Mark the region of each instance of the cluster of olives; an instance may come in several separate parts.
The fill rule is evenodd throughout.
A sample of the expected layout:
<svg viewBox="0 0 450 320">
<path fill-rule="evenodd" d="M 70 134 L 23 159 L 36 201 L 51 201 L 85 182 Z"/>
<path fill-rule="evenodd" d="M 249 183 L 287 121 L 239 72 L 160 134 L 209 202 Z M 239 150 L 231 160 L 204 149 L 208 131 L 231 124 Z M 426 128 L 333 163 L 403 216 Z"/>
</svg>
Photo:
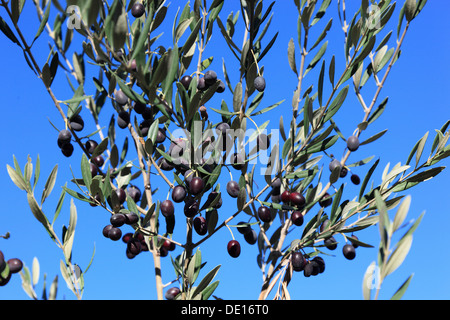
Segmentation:
<svg viewBox="0 0 450 320">
<path fill-rule="evenodd" d="M 23 267 L 23 264 L 21 260 L 17 258 L 11 258 L 6 261 L 4 255 L 2 251 L 0 251 L 0 286 L 5 286 L 10 280 L 12 275 L 21 271 Z"/>
<path fill-rule="evenodd" d="M 316 256 L 312 259 L 308 259 L 300 252 L 296 251 L 291 254 L 291 263 L 294 271 L 299 272 L 303 271 L 305 277 L 315 276 L 325 271 L 325 263 L 322 257 Z"/>
<path fill-rule="evenodd" d="M 132 225 L 138 222 L 140 218 L 137 214 L 133 213 L 119 213 L 112 214 L 110 218 L 110 223 L 104 227 L 102 232 L 105 237 L 110 239 L 114 241 L 120 240 L 122 236 L 122 232 L 120 227 L 126 224 L 128 225 Z"/>
<path fill-rule="evenodd" d="M 353 260 L 356 256 L 356 252 L 355 250 L 358 246 L 358 237 L 355 235 L 351 235 L 348 239 L 350 243 L 345 244 L 342 249 L 343 254 L 345 258 L 349 260 Z M 333 250 L 337 249 L 338 244 L 336 240 L 333 236 L 331 236 L 325 239 L 324 240 L 324 244 L 329 250 Z M 328 226 L 330 222 L 327 218 L 321 225 L 320 228 L 320 232 L 323 232 Z"/>
<path fill-rule="evenodd" d="M 67 129 L 64 129 L 59 132 L 57 140 L 57 144 L 61 151 L 64 156 L 69 157 L 73 154 L 74 148 L 72 141 L 72 135 L 71 131 Z M 71 117 L 68 121 L 70 125 L 71 129 L 78 132 L 83 130 L 84 126 L 84 121 L 82 117 L 78 114 Z"/>
<path fill-rule="evenodd" d="M 339 167 L 340 169 L 340 177 L 343 178 L 347 176 L 348 172 L 348 168 L 344 166 L 342 166 L 339 160 L 335 159 L 333 159 L 329 165 L 329 169 L 331 173 L 335 168 Z M 359 139 L 357 136 L 350 136 L 347 140 L 347 149 L 352 152 L 353 152 L 359 149 L 360 144 Z M 350 178 L 352 183 L 356 185 L 360 185 L 360 177 L 356 174 L 352 174 Z"/>
</svg>

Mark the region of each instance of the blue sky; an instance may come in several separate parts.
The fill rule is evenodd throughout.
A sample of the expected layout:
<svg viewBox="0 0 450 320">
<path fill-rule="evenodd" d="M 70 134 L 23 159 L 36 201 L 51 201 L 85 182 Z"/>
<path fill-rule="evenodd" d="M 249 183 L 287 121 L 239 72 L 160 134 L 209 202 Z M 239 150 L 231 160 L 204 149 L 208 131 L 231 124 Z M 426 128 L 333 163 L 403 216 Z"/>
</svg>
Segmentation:
<svg viewBox="0 0 450 320">
<path fill-rule="evenodd" d="M 40 296 L 43 280 L 43 273 L 47 273 L 47 285 L 59 274 L 58 298 L 73 299 L 60 274 L 59 264 L 62 254 L 32 215 L 26 202 L 26 194 L 12 183 L 6 171 L 6 164 L 12 165 L 14 154 L 23 168 L 29 154 L 35 164 L 38 153 L 41 160 L 41 179 L 36 191 L 39 198 L 46 179 L 54 165 L 58 163 L 59 170 L 54 191 L 44 205 L 44 210 L 52 220 L 61 186 L 71 178 L 70 168 L 79 173 L 81 151 L 77 149 L 71 158 L 65 158 L 56 146 L 57 133 L 47 120 L 62 128 L 63 123 L 44 87 L 27 66 L 20 49 L 1 34 L 0 39 L 2 70 L 5 76 L 1 87 L 3 111 L 0 147 L 3 155 L 0 166 L 0 202 L 2 206 L 0 234 L 11 233 L 11 239 L 0 239 L 0 248 L 8 259 L 14 257 L 20 258 L 30 268 L 34 257 L 39 258 L 41 275 L 36 291 Z M 367 146 L 363 146 L 349 159 L 350 163 L 373 155 L 380 158 L 380 164 L 372 177 L 376 184 L 381 181 L 382 170 L 388 164 L 404 163 L 414 144 L 429 130 L 430 136 L 423 157 L 427 156 L 435 133 L 450 117 L 449 105 L 446 93 L 450 89 L 448 52 L 450 48 L 447 13 L 450 6 L 447 1 L 429 1 L 424 10 L 413 22 L 405 41 L 401 58 L 395 65 L 379 99 L 390 98 L 385 113 L 363 134 L 366 138 L 384 129 L 389 129 L 383 138 Z M 435 178 L 407 191 L 413 198 L 407 220 L 417 218 L 422 212 L 426 212 L 421 224 L 415 233 L 412 248 L 403 265 L 387 279 L 382 288 L 380 297 L 388 299 L 412 272 L 414 276 L 404 299 L 449 299 L 450 280 L 445 266 L 450 262 L 448 251 L 450 241 L 444 228 L 450 221 L 450 206 L 447 201 L 449 172 L 445 170 Z M 96 253 L 91 268 L 86 274 L 84 299 L 155 299 L 153 264 L 150 254 L 142 254 L 129 261 L 125 256 L 125 245 L 121 242 L 112 242 L 101 235 L 102 228 L 110 222 L 108 213 L 76 201 L 78 219 L 72 260 L 85 269 L 95 246 Z M 357 234 L 362 241 L 372 244 L 375 248 L 358 248 L 356 260 L 349 261 L 342 258 L 341 247 L 324 257 L 327 271 L 316 277 L 306 278 L 300 273 L 295 273 L 289 288 L 292 297 L 296 299 L 362 299 L 361 285 L 364 273 L 369 264 L 376 259 L 379 236 L 377 227 L 372 227 Z M 292 1 L 278 1 L 273 8 L 274 17 L 265 40 L 266 44 L 276 31 L 280 31 L 276 44 L 262 61 L 267 87 L 262 105 L 268 106 L 281 100 L 286 101 L 276 109 L 261 116 L 256 120 L 259 124 L 271 119 L 269 128 L 277 128 L 279 116 L 283 115 L 287 126 L 290 119 L 292 95 L 296 85 L 296 77 L 290 69 L 287 59 L 288 42 L 292 38 L 296 39 L 296 9 Z M 262 276 L 256 263 L 257 247 L 248 245 L 239 233 L 233 232 L 242 245 L 242 253 L 238 259 L 231 259 L 226 252 L 226 244 L 231 238 L 229 231 L 224 227 L 210 240 L 200 246 L 203 258 L 207 263 L 201 276 L 218 264 L 222 265 L 217 277 L 221 282 L 214 295 L 226 299 L 253 299 L 258 297 Z M 328 36 L 329 46 L 324 58 L 328 66 L 332 54 L 336 55 L 337 72 L 343 68 L 343 38 L 334 0 L 326 15 L 316 27 L 318 33 L 329 19 L 333 17 L 333 27 Z M 223 78 L 222 61 L 224 57 L 232 83 L 236 84 L 238 77 L 235 61 L 216 27 L 215 44 L 206 48 L 205 57 L 215 56 L 211 67 Z M 362 110 L 351 91 L 335 121 L 345 136 L 350 135 L 363 116 Z M 33 38 L 38 23 L 32 3 L 27 1 L 20 23 L 28 40 Z M 9 284 L 0 289 L 0 299 L 28 299 L 22 289 L 20 275 L 14 275 Z M 161 43 L 171 44 L 171 25 L 178 7 L 186 2 L 172 1 L 167 19 L 158 30 L 166 32 Z M 64 72 L 60 69 L 52 87 L 60 100 L 71 98 Z M 48 41 L 45 32 L 35 44 L 34 53 L 42 65 L 48 54 Z M 221 221 L 234 213 L 237 204 L 225 195 L 224 204 L 219 213 Z M 169 258 L 162 258 L 163 282 L 167 283 L 175 277 Z M 56 223 L 57 232 L 69 222 L 69 197 L 67 197 L 63 210 Z M 224 94 L 215 96 L 206 106 L 218 109 L 222 98 L 232 105 L 231 94 L 227 90 Z M 174 237 L 183 241 L 185 234 L 184 217 L 181 210 Z M 399 1 L 394 16 L 384 32 L 393 29 L 395 35 L 399 8 L 404 1 Z M 220 15 L 223 21 L 230 11 L 239 11 L 238 7 L 227 1 Z M 318 70 L 313 70 L 306 79 L 305 89 L 312 84 L 316 85 Z M 338 157 L 346 147 L 341 140 L 331 149 Z M 348 183 L 345 190 L 349 198 L 353 198 L 359 190 Z M 363 89 L 365 100 L 371 100 L 374 91 L 373 85 Z M 363 178 L 369 168 L 367 164 L 354 170 Z M 161 183 L 159 197 L 165 200 L 168 188 Z M 102 118 L 106 126 L 109 120 L 110 111 L 103 111 Z M 220 182 L 224 188 L 229 176 L 224 170 Z M 117 128 L 119 147 L 125 138 Z M 221 118 L 210 110 L 210 117 L 216 121 Z M 236 31 L 236 43 L 242 43 L 242 36 Z M 388 45 L 395 46 L 394 34 Z M 446 159 L 438 165 L 449 165 Z M 173 254 L 177 255 L 182 252 L 178 248 Z M 354 8 L 349 4 L 349 13 Z M 241 216 L 232 221 L 240 221 Z M 437 265 L 430 261 L 440 261 Z"/>
</svg>

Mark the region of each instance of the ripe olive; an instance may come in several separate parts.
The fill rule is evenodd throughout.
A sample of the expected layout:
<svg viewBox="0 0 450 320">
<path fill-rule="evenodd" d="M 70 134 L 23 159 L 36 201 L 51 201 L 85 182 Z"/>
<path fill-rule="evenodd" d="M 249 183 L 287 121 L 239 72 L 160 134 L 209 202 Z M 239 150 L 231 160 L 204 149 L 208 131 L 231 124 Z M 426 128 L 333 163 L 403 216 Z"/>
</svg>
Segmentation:
<svg viewBox="0 0 450 320">
<path fill-rule="evenodd" d="M 254 83 L 255 89 L 260 92 L 264 91 L 266 86 L 266 83 L 264 78 L 260 76 L 259 76 L 255 78 Z"/>
<path fill-rule="evenodd" d="M 199 205 L 198 201 L 194 199 L 190 199 L 190 200 L 186 202 L 184 209 L 184 213 L 186 217 L 193 217 L 197 214 L 199 209 Z"/>
<path fill-rule="evenodd" d="M 205 82 L 207 85 L 211 85 L 215 83 L 217 80 L 217 74 L 216 72 L 212 70 L 208 70 L 204 75 Z"/>
<path fill-rule="evenodd" d="M 264 206 L 260 206 L 258 210 L 258 217 L 259 217 L 261 221 L 266 222 L 271 222 L 272 220 L 272 216 L 271 211 L 268 207 Z"/>
<path fill-rule="evenodd" d="M 116 214 L 111 215 L 110 220 L 110 222 L 113 227 L 119 227 L 125 224 L 126 220 L 126 218 L 124 214 L 120 213 L 116 213 Z"/>
<path fill-rule="evenodd" d="M 246 241 L 248 243 L 252 245 L 256 243 L 258 238 L 258 236 L 255 230 L 251 229 L 250 231 L 244 234 L 244 238 Z"/>
<path fill-rule="evenodd" d="M 176 287 L 172 287 L 167 290 L 165 294 L 165 298 L 168 300 L 174 300 L 179 293 L 180 293 L 180 289 Z"/>
<path fill-rule="evenodd" d="M 62 148 L 64 145 L 70 143 L 72 136 L 71 132 L 69 130 L 65 129 L 64 129 L 59 132 L 57 141 L 58 147 Z"/>
<path fill-rule="evenodd" d="M 193 222 L 193 225 L 196 232 L 200 235 L 205 235 L 207 232 L 207 223 L 205 218 L 203 217 L 196 217 Z"/>
<path fill-rule="evenodd" d="M 120 240 L 122 236 L 122 232 L 121 229 L 118 228 L 113 226 L 113 227 L 110 228 L 108 232 L 108 238 L 109 238 L 114 241 Z"/>
<path fill-rule="evenodd" d="M 228 182 L 226 188 L 228 194 L 233 198 L 237 198 L 239 194 L 240 188 L 239 189 L 239 184 L 235 181 L 232 180 Z"/>
<path fill-rule="evenodd" d="M 82 131 L 84 127 L 84 121 L 80 115 L 78 114 L 74 116 L 70 119 L 70 124 L 71 128 L 75 131 Z"/>
<path fill-rule="evenodd" d="M 23 267 L 23 263 L 20 259 L 16 258 L 12 258 L 7 261 L 7 263 L 8 265 L 11 273 L 17 273 L 21 271 Z"/>
<path fill-rule="evenodd" d="M 161 203 L 160 208 L 161 212 L 165 218 L 166 217 L 173 216 L 174 214 L 174 206 L 171 200 L 165 200 Z"/>
<path fill-rule="evenodd" d="M 304 218 L 301 212 L 299 211 L 293 211 L 291 215 L 291 220 L 293 224 L 297 226 L 301 226 L 303 224 L 304 220 Z"/>
<path fill-rule="evenodd" d="M 303 270 L 307 262 L 302 253 L 300 252 L 293 252 L 291 256 L 291 261 L 294 271 L 298 272 Z"/>
<path fill-rule="evenodd" d="M 350 136 L 347 140 L 347 147 L 351 152 L 356 151 L 359 147 L 360 143 L 358 137 L 356 136 Z"/>
<path fill-rule="evenodd" d="M 172 200 L 177 203 L 181 203 L 185 198 L 187 193 L 185 187 L 180 185 L 176 185 L 178 186 L 175 186 L 172 192 Z"/>
<path fill-rule="evenodd" d="M 190 192 L 194 195 L 198 195 L 199 194 L 203 191 L 205 185 L 203 179 L 199 177 L 193 177 L 189 185 Z"/>
<path fill-rule="evenodd" d="M 332 235 L 324 240 L 324 245 L 330 250 L 335 250 L 337 247 L 337 243 L 334 237 Z"/>
<path fill-rule="evenodd" d="M 289 199 L 292 204 L 298 207 L 303 207 L 305 204 L 305 199 L 303 195 L 297 192 L 293 192 L 289 195 Z"/>
<path fill-rule="evenodd" d="M 353 260 L 355 258 L 356 254 L 355 247 L 351 244 L 347 244 L 343 246 L 343 254 L 345 258 L 349 260 Z"/>
<path fill-rule="evenodd" d="M 136 3 L 132 6 L 131 10 L 131 14 L 132 12 L 133 17 L 138 18 L 142 16 L 145 12 L 145 8 L 143 4 L 141 3 Z"/>
<path fill-rule="evenodd" d="M 234 258 L 236 258 L 240 255 L 241 251 L 241 247 L 239 242 L 236 240 L 231 240 L 228 242 L 227 249 L 227 250 L 230 256 Z"/>
<path fill-rule="evenodd" d="M 183 85 L 186 90 L 188 90 L 191 82 L 192 81 L 192 77 L 188 75 L 186 75 L 182 77 L 180 81 L 182 85 Z"/>
</svg>

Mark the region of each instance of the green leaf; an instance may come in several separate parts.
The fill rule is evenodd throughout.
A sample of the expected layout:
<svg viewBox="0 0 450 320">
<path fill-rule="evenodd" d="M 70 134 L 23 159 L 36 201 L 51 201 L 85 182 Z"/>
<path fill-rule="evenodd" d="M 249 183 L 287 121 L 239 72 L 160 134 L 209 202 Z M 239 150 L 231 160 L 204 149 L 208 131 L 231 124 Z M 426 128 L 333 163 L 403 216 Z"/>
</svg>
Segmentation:
<svg viewBox="0 0 450 320">
<path fill-rule="evenodd" d="M 81 165 L 81 169 L 83 181 L 88 190 L 90 190 L 90 188 L 92 181 L 92 176 L 90 168 L 90 164 L 89 161 L 84 153 L 82 154 Z"/>
<path fill-rule="evenodd" d="M 379 216 L 379 230 L 381 238 L 380 247 L 383 251 L 385 251 L 389 249 L 386 247 L 389 235 L 391 234 L 390 229 L 390 223 L 386 205 L 380 194 L 379 190 L 375 189 L 375 196 L 376 206 L 378 210 Z"/>
<path fill-rule="evenodd" d="M 207 288 L 210 283 L 215 277 L 217 275 L 219 268 L 220 270 L 221 265 L 219 265 L 215 267 L 209 272 L 205 276 L 200 282 L 193 292 L 192 297 L 194 297 L 201 292 Z"/>
<path fill-rule="evenodd" d="M 360 147 L 362 145 L 366 145 L 370 143 L 375 141 L 384 135 L 387 131 L 387 129 L 384 130 L 376 134 L 360 143 Z"/>
<path fill-rule="evenodd" d="M 389 258 L 387 262 L 386 267 L 383 271 L 384 275 L 386 276 L 390 274 L 396 270 L 403 262 L 409 252 L 409 251 L 411 247 L 413 238 L 412 235 L 408 235 L 404 238 L 403 238 Z"/>
<path fill-rule="evenodd" d="M 73 199 L 71 199 L 70 208 L 70 212 L 69 225 L 66 233 L 65 234 L 63 241 L 64 241 L 63 246 L 64 255 L 66 259 L 66 261 L 70 261 L 71 257 L 74 238 L 75 229 L 77 221 L 77 212 L 76 207 L 73 201 Z"/>
<path fill-rule="evenodd" d="M 329 107 L 322 122 L 323 123 L 327 122 L 327 121 L 333 117 L 333 115 L 337 112 L 344 102 L 346 98 L 348 93 L 349 85 L 347 85 L 347 86 L 343 88 L 332 102 Z"/>
<path fill-rule="evenodd" d="M 34 257 L 32 263 L 32 285 L 35 286 L 36 286 L 39 280 L 40 270 L 40 265 L 38 260 L 37 257 Z"/>
<path fill-rule="evenodd" d="M 188 265 L 186 274 L 189 284 L 192 286 L 196 280 L 199 274 L 201 267 L 201 263 L 202 259 L 201 252 L 198 248 L 194 255 L 190 260 Z"/>
<path fill-rule="evenodd" d="M 8 25 L 0 15 L 0 29 L 11 41 L 15 43 L 21 47 L 20 43 Z M 24 53 L 25 55 L 25 50 Z"/>
<path fill-rule="evenodd" d="M 42 18 L 40 25 L 33 41 L 31 45 L 31 47 L 36 40 L 42 33 L 48 21 L 49 17 L 51 4 L 51 0 L 49 0 L 47 6 L 47 7 Z"/>
<path fill-rule="evenodd" d="M 7 165 L 7 170 L 10 177 L 13 182 L 16 186 L 22 190 L 27 190 L 27 185 L 23 177 L 11 167 L 12 166 Z"/>
<path fill-rule="evenodd" d="M 298 75 L 298 73 L 295 58 L 295 44 L 292 38 L 290 39 L 288 46 L 288 61 L 291 68 L 296 75 Z"/>
<path fill-rule="evenodd" d="M 57 175 L 58 167 L 58 165 L 55 165 L 46 181 L 42 194 L 41 199 L 41 205 L 43 204 L 45 200 L 50 194 L 54 187 Z"/>
<path fill-rule="evenodd" d="M 327 48 L 328 42 L 327 40 L 322 46 L 314 57 L 309 64 L 306 69 L 303 76 L 304 78 L 308 73 L 308 72 L 314 68 L 317 63 L 318 63 L 325 53 Z"/>
<path fill-rule="evenodd" d="M 394 218 L 393 225 L 393 232 L 400 228 L 402 224 L 406 217 L 410 207 L 411 200 L 411 196 L 408 195 L 402 202 L 399 207 Z"/>
<path fill-rule="evenodd" d="M 400 287 L 391 298 L 391 300 L 400 300 L 403 296 L 407 289 L 411 281 L 414 274 L 411 274 L 407 279 Z"/>
<path fill-rule="evenodd" d="M 416 10 L 416 4 L 417 6 L 416 0 L 406 0 L 404 10 L 405 17 L 408 22 L 412 21 L 414 19 Z"/>
</svg>

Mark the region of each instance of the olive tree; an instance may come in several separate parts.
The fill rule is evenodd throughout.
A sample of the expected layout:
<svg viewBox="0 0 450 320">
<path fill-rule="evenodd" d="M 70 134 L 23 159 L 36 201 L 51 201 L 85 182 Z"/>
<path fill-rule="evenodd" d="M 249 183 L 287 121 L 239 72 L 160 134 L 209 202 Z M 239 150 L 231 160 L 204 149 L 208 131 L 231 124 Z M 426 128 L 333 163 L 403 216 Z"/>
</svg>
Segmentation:
<svg viewBox="0 0 450 320">
<path fill-rule="evenodd" d="M 294 274 L 301 272 L 307 278 L 325 271 L 325 255 L 339 246 L 344 259 L 354 260 L 358 247 L 374 247 L 358 238 L 358 231 L 378 225 L 380 233 L 378 255 L 368 269 L 362 283 L 371 282 L 375 269 L 380 283 L 401 265 L 412 244 L 412 236 L 422 218 L 404 226 L 411 200 L 404 191 L 434 177 L 445 168 L 436 164 L 450 155 L 448 121 L 436 132 L 429 157 L 424 162 L 422 156 L 428 133 L 419 139 L 404 163 L 384 167 L 380 185 L 375 184 L 373 174 L 380 162 L 372 157 L 349 161 L 350 155 L 358 158 L 358 150 L 382 138 L 386 131 L 367 136 L 368 129 L 385 112 L 389 112 L 388 98 L 383 97 L 382 90 L 397 61 L 411 25 L 428 1 L 361 1 L 359 10 L 349 13 L 344 0 L 338 0 L 334 8 L 331 0 L 293 0 L 291 9 L 298 11 L 298 20 L 293 22 L 299 36 L 288 43 L 277 43 L 278 32 L 268 36 L 275 2 L 256 0 L 235 1 L 236 12 L 223 12 L 224 0 L 199 0 L 183 3 L 173 18 L 168 16 L 168 3 L 164 0 L 99 1 L 33 1 L 40 21 L 33 38 L 22 32 L 20 20 L 25 0 L 1 0 L 0 30 L 24 52 L 24 61 L 41 81 L 62 118 L 50 120 L 56 131 L 54 149 L 73 160 L 73 178 L 63 186 L 52 222 L 44 202 L 54 188 L 58 166 L 50 173 L 38 199 L 36 189 L 40 175 L 40 158 L 28 158 L 22 171 L 17 158 L 7 169 L 12 181 L 25 192 L 32 213 L 61 251 L 60 270 L 65 282 L 79 300 L 84 292 L 84 275 L 91 265 L 79 266 L 72 255 L 79 206 L 91 206 L 107 215 L 109 223 L 99 227 L 107 239 L 126 242 L 126 260 L 141 254 L 151 254 L 158 299 L 209 299 L 219 284 L 220 265 L 208 269 L 202 279 L 197 279 L 208 258 L 202 256 L 199 246 L 226 246 L 229 256 L 236 258 L 242 254 L 240 233 L 247 243 L 258 247 L 257 263 L 263 276 L 258 298 L 290 299 L 289 284 Z M 274 45 L 287 47 L 287 61 L 295 76 L 292 98 L 265 102 L 266 78 L 263 65 Z M 347 136 L 342 133 L 335 118 L 353 93 L 360 104 L 361 119 L 354 124 L 354 132 Z M 24 289 L 30 297 L 37 298 L 29 268 L 10 267 L 2 258 L 1 282 L 6 285 L 12 270 L 21 274 Z M 46 33 L 51 43 L 47 61 L 37 61 L 32 44 Z M 51 87 L 58 72 L 66 72 L 70 97 L 60 99 Z M 54 226 L 66 197 L 71 197 L 69 220 L 61 236 Z M 327 62 L 325 58 L 329 41 L 343 41 L 345 54 L 335 53 Z M 207 49 L 220 41 L 227 43 L 222 57 L 206 56 Z M 379 287 L 362 286 L 365 299 L 378 298 Z M 278 129 L 269 131 L 269 121 L 260 123 L 261 114 L 271 114 Z M 231 238 L 225 242 L 214 236 L 223 228 L 229 228 Z M 401 298 L 411 280 L 410 276 L 392 296 L 396 299 Z M 327 39 L 331 28 L 342 29 L 342 39 Z M 168 255 L 172 261 L 173 271 L 161 269 L 161 262 Z M 345 188 L 349 182 L 360 187 L 358 194 L 349 195 Z M 340 21 L 329 20 L 325 14 L 336 7 Z M 279 108 L 290 109 L 291 119 L 279 118 Z M 49 298 L 56 298 L 57 282 L 55 278 L 49 291 Z M 386 30 L 389 20 L 398 18 L 397 30 Z M 161 33 L 159 29 L 167 20 L 172 26 L 171 32 Z M 221 58 L 222 70 L 212 70 L 211 63 Z M 341 147 L 342 156 L 338 157 L 328 151 Z M 397 244 L 392 238 L 407 227 Z M 362 90 L 369 83 L 376 89 L 372 92 Z M 81 157 L 74 158 L 75 147 L 81 149 Z M 223 211 L 225 201 L 234 212 Z M 227 70 L 231 60 L 238 70 Z M 358 166 L 364 177 L 352 172 Z M 185 226 L 180 233 L 174 223 Z M 106 113 L 109 120 L 104 124 L 101 120 Z M 57 12 L 51 22 L 50 10 Z M 392 220 L 387 213 L 395 210 Z M 119 136 L 125 139 L 119 146 Z"/>
</svg>

